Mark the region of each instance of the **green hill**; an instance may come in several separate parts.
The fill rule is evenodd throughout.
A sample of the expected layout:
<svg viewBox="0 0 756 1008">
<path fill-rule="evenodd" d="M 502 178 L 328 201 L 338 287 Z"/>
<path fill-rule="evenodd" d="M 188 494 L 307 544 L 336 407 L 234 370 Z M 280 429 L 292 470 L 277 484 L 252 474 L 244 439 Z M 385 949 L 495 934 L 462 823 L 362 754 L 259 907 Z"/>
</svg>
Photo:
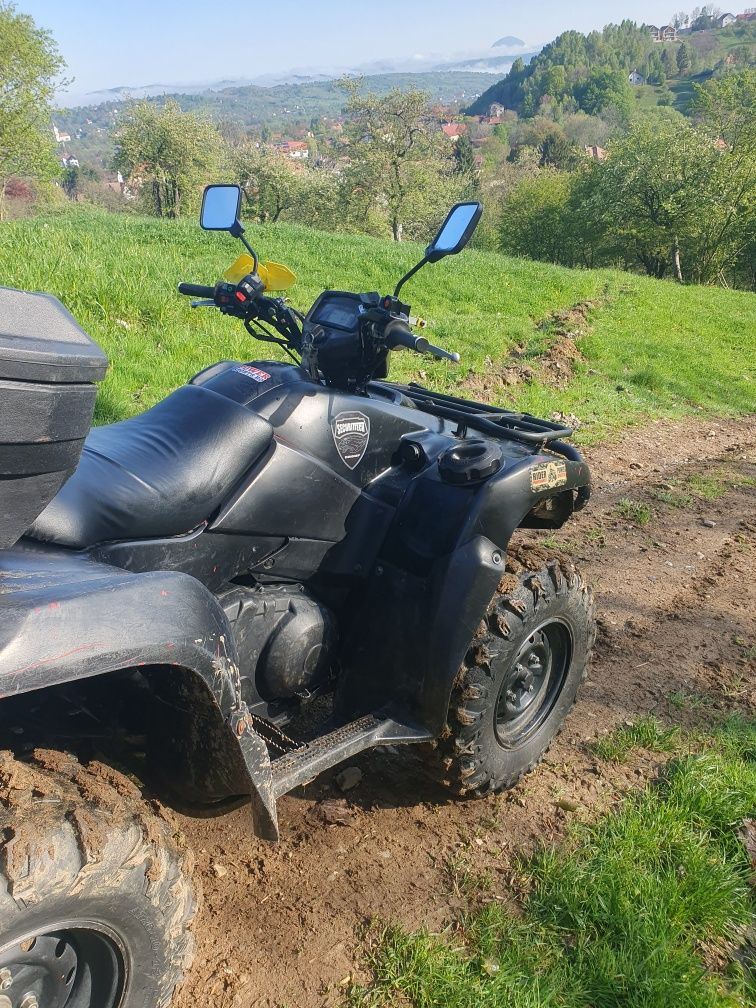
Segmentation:
<svg viewBox="0 0 756 1008">
<path fill-rule="evenodd" d="M 676 107 L 685 114 L 693 94 L 692 82 L 702 83 L 713 74 L 731 68 L 756 64 L 756 22 L 736 23 L 725 28 L 685 32 L 679 42 L 661 44 L 652 40 L 649 29 L 628 19 L 619 24 L 586 34 L 570 30 L 561 34 L 528 63 L 516 61 L 508 75 L 488 89 L 465 110 L 471 115 L 485 115 L 493 102 L 499 103 L 526 116 L 537 114 L 544 98 L 557 103 L 574 103 L 583 111 L 594 114 L 605 104 L 620 102 L 634 94 L 641 105 L 666 101 L 662 87 L 642 89 L 628 87 L 628 75 L 635 69 L 653 85 L 670 84 Z M 677 74 L 677 50 L 684 44 L 690 54 L 691 67 L 684 75 Z M 666 68 L 661 60 L 666 49 Z"/>
<path fill-rule="evenodd" d="M 462 365 L 441 364 L 406 352 L 393 355 L 393 377 L 422 380 L 433 386 L 549 415 L 554 411 L 577 415 L 582 422 L 581 435 L 592 440 L 609 430 L 654 415 L 677 415 L 700 408 L 713 412 L 756 411 L 756 296 L 717 288 L 683 287 L 618 272 L 573 270 L 471 250 L 423 270 L 404 290 L 415 311 L 428 319 L 430 340 L 462 352 Z M 97 420 L 115 420 L 147 408 L 199 369 L 223 357 L 247 360 L 271 356 L 270 346 L 252 341 L 240 324 L 211 309 L 194 309 L 175 291 L 178 281 L 213 282 L 238 254 L 241 245 L 229 236 L 202 232 L 192 220 L 173 222 L 90 211 L 35 218 L 0 225 L 0 284 L 55 293 L 110 355 L 111 369 L 98 397 Z M 290 295 L 294 304 L 305 311 L 322 289 L 387 290 L 421 256 L 422 247 L 348 235 L 332 235 L 293 225 L 249 226 L 248 235 L 262 256 L 288 263 L 301 279 Z"/>
</svg>

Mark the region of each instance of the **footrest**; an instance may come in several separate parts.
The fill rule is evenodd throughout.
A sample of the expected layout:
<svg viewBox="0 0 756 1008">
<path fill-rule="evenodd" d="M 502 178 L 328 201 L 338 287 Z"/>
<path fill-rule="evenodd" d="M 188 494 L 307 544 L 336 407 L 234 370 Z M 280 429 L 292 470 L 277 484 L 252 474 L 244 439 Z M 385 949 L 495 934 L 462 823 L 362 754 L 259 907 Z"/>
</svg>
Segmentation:
<svg viewBox="0 0 756 1008">
<path fill-rule="evenodd" d="M 367 749 L 383 745 L 416 743 L 430 740 L 432 736 L 424 729 L 398 722 L 388 717 L 371 714 L 358 719 L 314 740 L 299 750 L 285 755 L 272 762 L 273 787 L 276 798 L 299 786 L 310 782 L 325 770 Z"/>
</svg>

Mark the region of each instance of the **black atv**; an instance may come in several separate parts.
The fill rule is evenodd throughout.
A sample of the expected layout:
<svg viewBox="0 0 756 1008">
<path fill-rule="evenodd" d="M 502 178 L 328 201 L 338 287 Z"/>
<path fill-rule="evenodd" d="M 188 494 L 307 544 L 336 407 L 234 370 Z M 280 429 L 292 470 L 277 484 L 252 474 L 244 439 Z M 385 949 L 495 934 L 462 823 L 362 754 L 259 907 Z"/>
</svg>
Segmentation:
<svg viewBox="0 0 756 1008">
<path fill-rule="evenodd" d="M 557 529 L 589 499 L 589 471 L 563 425 L 387 380 L 389 351 L 402 348 L 445 360 L 459 357 L 430 344 L 399 294 L 404 282 L 423 265 L 460 252 L 475 229 L 482 208 L 474 202 L 455 206 L 425 256 L 388 295 L 327 290 L 303 317 L 279 293 L 295 280 L 286 266 L 259 262 L 239 223 L 239 188 L 211 185 L 204 194 L 201 224 L 240 237 L 247 250 L 214 287 L 181 283 L 179 291 L 242 321 L 250 335 L 282 346 L 293 363 L 223 361 L 207 368 L 145 414 L 90 430 L 96 389 L 108 361 L 56 299 L 0 288 L 0 850 L 0 1008 L 153 1008 L 168 1005 L 191 955 L 190 924 L 196 910 L 186 850 L 149 793 L 190 814 L 211 815 L 250 801 L 256 834 L 277 839 L 276 798 L 369 747 L 419 742 L 439 777 L 461 795 L 485 795 L 511 786 L 542 757 L 574 701 L 593 641 L 591 593 L 569 563 L 544 559 L 506 566 L 506 549 L 516 528 Z"/>
</svg>

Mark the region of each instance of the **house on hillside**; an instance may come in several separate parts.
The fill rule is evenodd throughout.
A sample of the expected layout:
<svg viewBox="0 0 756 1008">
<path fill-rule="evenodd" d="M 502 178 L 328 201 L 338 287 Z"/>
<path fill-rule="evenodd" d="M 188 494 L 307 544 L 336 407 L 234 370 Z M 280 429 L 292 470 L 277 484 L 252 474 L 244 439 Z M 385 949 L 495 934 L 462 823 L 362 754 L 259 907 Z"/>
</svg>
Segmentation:
<svg viewBox="0 0 756 1008">
<path fill-rule="evenodd" d="M 640 73 L 635 68 L 628 76 L 628 80 L 631 85 L 637 86 L 646 85 L 646 78 Z"/>
<path fill-rule="evenodd" d="M 715 28 L 723 28 L 736 22 L 736 17 L 731 13 L 725 13 L 715 19 L 714 24 Z"/>
<path fill-rule="evenodd" d="M 71 138 L 70 134 L 63 132 L 59 131 L 57 127 L 53 123 L 53 130 L 56 143 L 63 143 L 70 142 Z"/>
<path fill-rule="evenodd" d="M 309 145 L 304 141 L 286 140 L 274 144 L 275 149 L 279 152 L 295 160 L 301 160 L 309 158 Z"/>
<path fill-rule="evenodd" d="M 660 27 L 652 26 L 648 26 L 651 37 L 655 42 L 678 42 L 678 33 L 676 28 L 672 25 L 664 25 Z"/>
<path fill-rule="evenodd" d="M 442 132 L 450 139 L 456 142 L 457 139 L 467 133 L 467 127 L 461 123 L 444 123 L 441 127 Z"/>
<path fill-rule="evenodd" d="M 489 107 L 488 114 L 490 118 L 495 118 L 503 116 L 506 111 L 506 106 L 500 103 L 494 102 Z"/>
<path fill-rule="evenodd" d="M 607 151 L 603 147 L 596 145 L 584 146 L 585 155 L 594 160 L 602 161 L 607 158 Z"/>
</svg>

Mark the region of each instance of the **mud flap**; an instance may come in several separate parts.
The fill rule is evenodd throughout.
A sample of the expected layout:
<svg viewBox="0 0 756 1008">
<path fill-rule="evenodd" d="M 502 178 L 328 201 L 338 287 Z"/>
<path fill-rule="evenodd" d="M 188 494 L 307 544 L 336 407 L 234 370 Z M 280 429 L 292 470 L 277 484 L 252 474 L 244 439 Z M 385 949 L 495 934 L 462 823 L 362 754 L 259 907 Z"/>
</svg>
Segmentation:
<svg viewBox="0 0 756 1008">
<path fill-rule="evenodd" d="M 239 746 L 248 780 L 254 832 L 260 838 L 270 841 L 277 841 L 280 835 L 278 823 L 276 799 L 274 791 L 270 757 L 267 745 L 263 739 L 254 729 L 246 705 L 243 704 L 229 715 L 228 724 Z"/>
</svg>

